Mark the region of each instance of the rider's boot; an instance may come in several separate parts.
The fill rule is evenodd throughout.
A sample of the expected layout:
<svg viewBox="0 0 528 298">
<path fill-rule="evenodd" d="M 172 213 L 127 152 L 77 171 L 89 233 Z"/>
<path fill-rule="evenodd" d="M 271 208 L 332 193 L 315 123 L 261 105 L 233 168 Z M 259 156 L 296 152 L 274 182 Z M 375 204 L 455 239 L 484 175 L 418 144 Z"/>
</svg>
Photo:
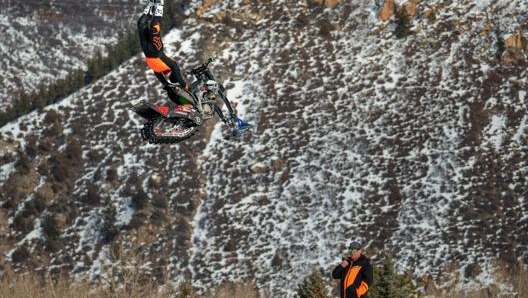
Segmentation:
<svg viewBox="0 0 528 298">
<path fill-rule="evenodd" d="M 175 91 L 175 87 L 171 85 L 166 85 L 162 88 L 166 91 L 167 91 L 167 95 L 168 97 L 174 104 L 178 105 L 182 104 L 180 102 L 180 97 Z"/>
<path fill-rule="evenodd" d="M 249 123 L 237 117 L 236 118 L 235 122 L 238 130 L 241 131 L 245 130 L 250 128 L 252 126 Z"/>
</svg>

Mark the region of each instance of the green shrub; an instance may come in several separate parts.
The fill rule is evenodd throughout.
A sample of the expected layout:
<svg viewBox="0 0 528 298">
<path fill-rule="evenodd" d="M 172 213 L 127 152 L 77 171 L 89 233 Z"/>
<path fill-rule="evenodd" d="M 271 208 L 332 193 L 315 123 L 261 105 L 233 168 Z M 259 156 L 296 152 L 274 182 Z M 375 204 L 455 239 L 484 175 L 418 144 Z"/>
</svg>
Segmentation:
<svg viewBox="0 0 528 298">
<path fill-rule="evenodd" d="M 142 190 L 141 190 L 136 193 L 137 194 L 132 195 L 131 206 L 133 208 L 136 210 L 140 210 L 146 207 L 149 201 L 149 199 L 146 193 Z"/>
<path fill-rule="evenodd" d="M 49 109 L 46 113 L 45 117 L 44 118 L 44 124 L 50 125 L 53 124 L 61 122 L 61 116 L 57 111 L 53 109 Z"/>
<path fill-rule="evenodd" d="M 97 149 L 91 149 L 87 154 L 88 159 L 92 162 L 97 163 L 101 162 L 105 156 L 105 152 L 103 150 Z"/>
<path fill-rule="evenodd" d="M 304 279 L 298 286 L 297 290 L 297 294 L 299 298 L 328 298 L 328 292 L 325 285 L 322 275 L 318 270 L 313 270 L 313 272 Z"/>
<path fill-rule="evenodd" d="M 51 174 L 54 180 L 55 181 L 61 183 L 65 181 L 70 178 L 70 165 L 69 163 L 62 153 L 58 152 L 54 152 L 48 159 L 48 165 L 50 166 Z"/>
<path fill-rule="evenodd" d="M 71 161 L 73 165 L 78 165 L 82 164 L 82 148 L 79 139 L 75 137 L 73 137 L 68 139 L 66 148 L 65 149 L 65 155 L 67 159 Z"/>
<path fill-rule="evenodd" d="M 395 30 L 395 34 L 397 38 L 405 38 L 411 34 L 411 19 L 403 9 L 399 9 L 396 11 L 396 15 L 397 25 Z"/>
<path fill-rule="evenodd" d="M 19 158 L 15 165 L 15 167 L 21 175 L 25 175 L 29 174 L 32 168 L 32 163 L 30 159 L 27 154 L 23 153 L 19 153 Z"/>
<path fill-rule="evenodd" d="M 153 210 L 150 216 L 150 221 L 153 225 L 158 226 L 158 227 L 163 225 L 167 220 L 165 213 L 159 210 Z"/>
<path fill-rule="evenodd" d="M 157 208 L 162 209 L 166 209 L 168 206 L 167 198 L 161 194 L 157 193 L 154 193 L 151 200 L 152 205 Z"/>
<path fill-rule="evenodd" d="M 334 29 L 333 24 L 332 26 L 331 22 L 326 19 L 322 19 L 318 21 L 319 28 L 319 32 L 321 36 L 325 38 L 330 39 L 332 38 L 332 34 L 331 34 Z"/>
<path fill-rule="evenodd" d="M 20 213 L 14 216 L 12 226 L 11 224 L 11 229 L 21 233 L 22 234 L 26 234 L 33 230 L 33 224 L 34 218 L 33 216 L 25 217 L 21 211 Z"/>
<path fill-rule="evenodd" d="M 56 252 L 62 247 L 62 243 L 60 239 L 61 232 L 58 226 L 57 220 L 55 218 L 52 214 L 46 214 L 42 219 L 42 223 L 41 221 L 43 232 L 46 237 L 46 250 L 50 252 Z"/>
<path fill-rule="evenodd" d="M 118 174 L 117 169 L 115 166 L 111 166 L 111 167 L 107 169 L 106 174 L 106 181 L 109 182 L 113 183 L 114 182 L 118 182 L 119 177 Z"/>
<path fill-rule="evenodd" d="M 57 221 L 56 220 L 52 214 L 46 214 L 42 219 L 42 227 L 43 231 L 47 238 L 52 238 L 50 239 L 58 238 L 60 235 L 60 231 L 57 225 Z"/>
<path fill-rule="evenodd" d="M 29 258 L 31 254 L 29 250 L 25 245 L 21 245 L 14 250 L 11 256 L 12 262 L 15 263 L 21 263 L 25 261 Z"/>
<path fill-rule="evenodd" d="M 92 183 L 88 183 L 86 186 L 87 193 L 81 197 L 81 201 L 84 203 L 88 204 L 90 206 L 98 206 L 102 200 L 102 198 L 99 193 L 99 189 L 96 185 Z"/>
<path fill-rule="evenodd" d="M 411 279 L 404 275 L 396 273 L 393 260 L 389 255 L 385 255 L 380 266 L 374 266 L 374 280 L 369 290 L 368 294 L 369 298 L 420 298 L 425 296 L 420 290 L 412 281 Z"/>
<path fill-rule="evenodd" d="M 115 225 L 117 212 L 114 205 L 112 204 L 111 200 L 107 199 L 105 203 L 105 207 L 102 211 L 102 224 L 100 230 L 100 240 L 103 244 L 107 244 L 111 242 L 118 236 L 119 232 L 118 228 Z"/>
<path fill-rule="evenodd" d="M 496 38 L 496 50 L 495 55 L 497 60 L 499 61 L 502 59 L 501 58 L 506 50 L 505 42 L 502 36 L 501 32 L 499 28 L 495 28 L 494 30 L 494 34 Z"/>
</svg>

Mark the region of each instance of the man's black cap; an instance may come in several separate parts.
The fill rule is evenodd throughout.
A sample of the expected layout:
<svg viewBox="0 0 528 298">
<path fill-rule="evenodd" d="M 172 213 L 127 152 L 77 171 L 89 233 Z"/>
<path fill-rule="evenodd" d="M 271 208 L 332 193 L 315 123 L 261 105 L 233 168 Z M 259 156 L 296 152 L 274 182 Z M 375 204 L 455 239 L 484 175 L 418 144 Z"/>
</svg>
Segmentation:
<svg viewBox="0 0 528 298">
<path fill-rule="evenodd" d="M 360 243 L 357 241 L 352 241 L 349 245 L 349 247 L 347 248 L 352 249 L 361 249 L 362 247 L 361 248 L 361 243 Z"/>
</svg>

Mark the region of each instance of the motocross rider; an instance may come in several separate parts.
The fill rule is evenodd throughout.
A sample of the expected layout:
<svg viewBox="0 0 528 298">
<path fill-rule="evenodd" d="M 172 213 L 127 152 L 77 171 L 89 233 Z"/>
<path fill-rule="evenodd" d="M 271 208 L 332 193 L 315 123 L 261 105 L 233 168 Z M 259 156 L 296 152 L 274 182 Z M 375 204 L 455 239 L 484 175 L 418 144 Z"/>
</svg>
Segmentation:
<svg viewBox="0 0 528 298">
<path fill-rule="evenodd" d="M 168 93 L 169 98 L 175 103 L 179 103 L 178 97 L 171 86 L 171 83 L 177 83 L 188 93 L 190 93 L 190 86 L 183 77 L 178 63 L 172 59 L 166 56 L 163 50 L 163 43 L 161 37 L 161 20 L 163 13 L 164 0 L 147 0 L 147 4 L 137 24 L 141 47 L 146 58 L 146 63 L 154 72 L 159 81 L 164 85 L 164 88 Z M 236 116 L 236 112 L 230 114 L 227 119 L 222 116 L 222 120 L 227 123 L 233 120 L 237 130 L 244 130 L 252 126 Z M 167 81 L 167 76 L 170 81 Z"/>
<path fill-rule="evenodd" d="M 146 58 L 146 63 L 154 72 L 159 81 L 166 87 L 169 83 L 178 83 L 181 87 L 187 91 L 189 91 L 189 85 L 183 77 L 177 62 L 166 56 L 163 50 L 164 46 L 161 37 L 161 20 L 163 13 L 164 0 L 146 0 L 148 1 L 143 13 L 137 23 L 141 47 Z M 170 82 L 166 81 L 168 76 Z"/>
</svg>

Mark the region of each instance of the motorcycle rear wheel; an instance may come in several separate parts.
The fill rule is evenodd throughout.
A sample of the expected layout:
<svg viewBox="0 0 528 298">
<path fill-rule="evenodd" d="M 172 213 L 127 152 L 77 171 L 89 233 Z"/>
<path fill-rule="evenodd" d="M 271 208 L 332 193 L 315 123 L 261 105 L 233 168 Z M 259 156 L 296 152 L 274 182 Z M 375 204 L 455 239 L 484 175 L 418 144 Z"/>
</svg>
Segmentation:
<svg viewBox="0 0 528 298">
<path fill-rule="evenodd" d="M 145 140 L 152 144 L 168 144 L 180 142 L 192 136 L 197 130 L 197 126 L 190 120 L 181 118 L 171 119 L 163 117 L 157 117 L 146 122 L 141 130 L 141 134 L 144 140 Z"/>
</svg>

